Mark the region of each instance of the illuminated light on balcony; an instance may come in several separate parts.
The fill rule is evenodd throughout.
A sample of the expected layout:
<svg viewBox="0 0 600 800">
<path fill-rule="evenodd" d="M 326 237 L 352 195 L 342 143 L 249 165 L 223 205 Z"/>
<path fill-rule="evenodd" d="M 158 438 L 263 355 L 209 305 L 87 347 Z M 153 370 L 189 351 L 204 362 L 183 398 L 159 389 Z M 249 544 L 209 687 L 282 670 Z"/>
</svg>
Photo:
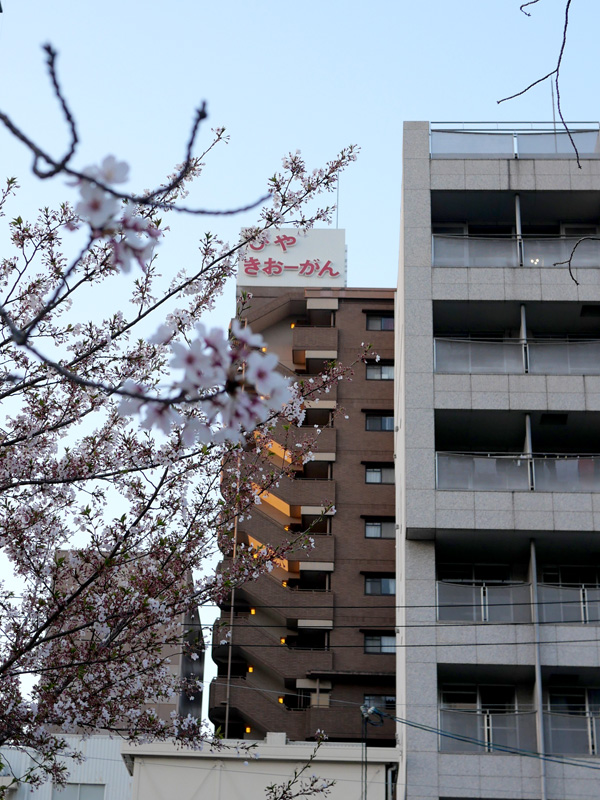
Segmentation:
<svg viewBox="0 0 600 800">
<path fill-rule="evenodd" d="M 286 643 L 286 638 L 284 637 L 280 637 L 280 643 L 281 645 L 285 645 Z"/>
<path fill-rule="evenodd" d="M 291 526 L 287 525 L 285 526 L 284 527 L 284 531 L 288 532 L 290 531 L 290 527 Z"/>
<path fill-rule="evenodd" d="M 538 258 L 532 258 L 531 257 L 530 262 L 533 266 L 537 266 L 539 263 L 540 259 Z"/>
<path fill-rule="evenodd" d="M 265 346 L 261 348 L 261 351 L 264 353 L 268 352 L 267 351 L 267 347 Z"/>
<path fill-rule="evenodd" d="M 285 703 L 284 702 L 284 698 L 283 696 L 279 696 L 278 698 L 278 702 L 281 704 Z"/>
<path fill-rule="evenodd" d="M 256 609 L 251 607 L 250 612 L 251 615 L 255 615 L 256 613 Z"/>
<path fill-rule="evenodd" d="M 248 665 L 247 669 L 248 673 L 253 673 L 254 671 L 254 667 L 252 665 Z"/>
<path fill-rule="evenodd" d="M 245 729 L 245 733 L 250 734 L 252 730 L 250 726 L 246 726 Z"/>
<path fill-rule="evenodd" d="M 296 324 L 292 322 L 290 325 L 290 328 L 293 329 L 294 329 Z"/>
<path fill-rule="evenodd" d="M 288 585 L 286 580 L 283 580 L 282 583 L 282 587 L 287 588 L 287 584 Z"/>
</svg>

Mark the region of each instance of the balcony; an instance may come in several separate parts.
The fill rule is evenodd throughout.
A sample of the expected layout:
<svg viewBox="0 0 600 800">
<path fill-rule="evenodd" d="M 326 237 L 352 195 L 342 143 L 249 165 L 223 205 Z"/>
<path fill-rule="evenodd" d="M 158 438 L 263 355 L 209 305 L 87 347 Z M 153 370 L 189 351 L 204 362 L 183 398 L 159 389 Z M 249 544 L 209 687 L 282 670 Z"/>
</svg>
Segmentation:
<svg viewBox="0 0 600 800">
<path fill-rule="evenodd" d="M 333 654 L 330 650 L 293 648 L 281 643 L 281 638 L 285 638 L 285 631 L 280 638 L 271 631 L 251 622 L 248 617 L 238 615 L 235 619 L 232 645 L 236 654 L 242 654 L 247 663 L 260 664 L 267 670 L 275 672 L 285 678 L 294 678 L 304 676 L 310 671 L 331 671 L 333 667 Z M 227 634 L 229 630 L 228 626 L 217 623 L 213 631 L 213 661 L 226 662 L 229 645 Z"/>
<path fill-rule="evenodd" d="M 432 253 L 433 267 L 463 268 L 467 267 L 484 268 L 550 268 L 554 267 L 565 268 L 564 262 L 573 254 L 572 264 L 573 268 L 591 268 L 600 266 L 600 240 L 584 240 L 573 250 L 582 237 L 572 236 L 537 237 L 481 237 L 434 234 Z"/>
<path fill-rule="evenodd" d="M 432 124 L 430 135 L 430 158 L 438 158 L 533 159 L 577 158 L 569 137 L 564 129 L 555 127 L 553 123 L 531 123 L 528 128 L 523 128 L 521 123 L 514 124 L 510 123 L 462 123 L 441 122 Z M 600 154 L 598 127 L 598 122 L 574 122 L 568 124 L 581 158 L 598 158 Z"/>
<path fill-rule="evenodd" d="M 495 713 L 483 711 L 467 711 L 441 708 L 440 713 L 440 729 L 449 735 L 440 737 L 440 752 L 477 753 L 481 754 L 514 750 L 537 751 L 536 724 L 536 713 L 530 710 L 514 713 Z"/>
<path fill-rule="evenodd" d="M 246 583 L 239 591 L 240 596 L 246 598 L 251 605 L 270 608 L 283 618 L 291 620 L 297 620 L 299 616 L 314 619 L 331 620 L 333 615 L 333 593 L 324 591 L 303 591 L 283 586 L 281 582 L 269 575 L 265 575 L 255 582 Z"/>
<path fill-rule="evenodd" d="M 600 340 L 591 339 L 587 340 L 548 339 L 523 341 L 519 339 L 489 340 L 467 339 L 435 338 L 434 343 L 434 369 L 437 374 L 497 374 L 600 375 Z"/>
<path fill-rule="evenodd" d="M 437 581 L 438 622 L 493 623 L 524 623 L 531 622 L 531 603 L 530 584 L 523 583 L 507 584 L 486 584 L 478 585 L 445 581 Z"/>
<path fill-rule="evenodd" d="M 589 454 L 539 454 L 529 455 L 505 453 L 462 453 L 436 452 L 436 488 L 440 490 L 495 491 L 584 492 L 600 492 L 600 456 Z"/>
<path fill-rule="evenodd" d="M 335 482 L 327 480 L 295 480 L 282 477 L 278 482 L 279 486 L 273 486 L 269 493 L 280 499 L 290 507 L 309 506 L 327 506 L 335 503 Z"/>
<path fill-rule="evenodd" d="M 600 750 L 600 717 L 596 715 L 547 712 L 544 715 L 544 724 L 546 752 L 553 755 L 597 755 Z"/>
</svg>

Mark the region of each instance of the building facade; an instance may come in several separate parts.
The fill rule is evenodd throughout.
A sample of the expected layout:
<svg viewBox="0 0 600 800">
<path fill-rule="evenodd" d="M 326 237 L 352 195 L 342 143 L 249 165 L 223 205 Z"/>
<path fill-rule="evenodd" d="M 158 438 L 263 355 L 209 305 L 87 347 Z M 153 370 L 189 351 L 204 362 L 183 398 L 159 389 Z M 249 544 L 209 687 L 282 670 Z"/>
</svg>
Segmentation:
<svg viewBox="0 0 600 800">
<path fill-rule="evenodd" d="M 310 231 L 305 240 L 292 231 L 283 233 L 263 251 L 250 253 L 240 273 L 240 291 L 252 291 L 251 303 L 241 318 L 264 337 L 268 351 L 278 354 L 281 369 L 295 380 L 309 380 L 331 361 L 352 365 L 367 343 L 373 344 L 373 356 L 356 364 L 352 380 L 340 380 L 327 392 L 307 403 L 304 424 L 290 434 L 279 427 L 273 431 L 274 454 L 283 449 L 284 434 L 298 440 L 316 437 L 315 458 L 263 495 L 251 516 L 239 524 L 238 541 L 255 545 L 276 544 L 309 527 L 315 545 L 311 551 L 300 551 L 256 581 L 235 591 L 233 628 L 225 641 L 222 632 L 229 629 L 230 607 L 225 604 L 220 622 L 216 624 L 213 654 L 219 672 L 211 686 L 209 718 L 230 738 L 257 739 L 272 731 L 284 731 L 290 741 L 312 740 L 317 729 L 325 730 L 332 742 L 359 742 L 365 734 L 360 705 L 395 707 L 394 599 L 395 595 L 395 517 L 393 442 L 394 290 L 345 288 L 343 231 Z M 381 724 L 368 726 L 368 744 L 395 746 L 395 724 L 388 718 Z M 336 252 L 326 250 L 331 240 L 338 245 Z"/>
<path fill-rule="evenodd" d="M 501 130 L 413 122 L 405 124 L 400 268 L 396 332 L 397 518 L 401 524 L 398 546 L 398 715 L 402 752 L 398 797 L 449 800 L 467 798 L 517 800 L 597 797 L 600 789 L 600 601 L 600 243 L 596 238 L 600 223 L 600 167 L 597 125 L 572 134 L 579 151 L 580 167 L 567 136 L 551 130 Z M 573 280 L 564 263 L 573 254 Z"/>
</svg>

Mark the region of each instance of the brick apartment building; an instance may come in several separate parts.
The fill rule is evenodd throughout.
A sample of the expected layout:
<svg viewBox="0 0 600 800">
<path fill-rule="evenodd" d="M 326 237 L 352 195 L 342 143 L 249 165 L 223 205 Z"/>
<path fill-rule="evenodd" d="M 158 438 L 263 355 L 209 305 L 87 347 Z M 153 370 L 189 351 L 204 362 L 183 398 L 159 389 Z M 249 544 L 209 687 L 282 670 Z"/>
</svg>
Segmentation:
<svg viewBox="0 0 600 800">
<path fill-rule="evenodd" d="M 282 371 L 291 376 L 310 377 L 332 360 L 351 365 L 368 341 L 381 359 L 358 364 L 351 381 L 342 380 L 318 400 L 307 403 L 305 423 L 295 436 L 314 435 L 315 425 L 321 429 L 315 457 L 291 479 L 283 479 L 239 527 L 238 541 L 273 545 L 311 524 L 315 547 L 311 552 L 300 552 L 283 566 L 236 591 L 229 668 L 229 644 L 222 646 L 223 628 L 217 625 L 213 653 L 219 672 L 211 687 L 209 713 L 212 721 L 226 731 L 229 738 L 257 739 L 272 731 L 285 731 L 289 740 L 311 740 L 318 728 L 326 731 L 331 741 L 361 741 L 362 729 L 361 703 L 395 708 L 394 559 L 395 546 L 393 432 L 394 290 L 345 288 L 345 250 L 342 231 L 317 230 L 284 251 L 274 242 L 250 258 L 237 283 L 254 295 L 244 316 L 253 330 L 262 333 L 269 351 L 278 354 Z M 380 727 L 369 726 L 369 744 L 395 745 L 395 724 L 389 719 Z M 290 274 L 265 274 L 262 269 L 273 254 Z M 230 610 L 223 606 L 221 621 L 228 624 Z M 332 503 L 335 513 L 320 514 Z M 297 275 L 299 263 L 305 274 Z"/>
</svg>

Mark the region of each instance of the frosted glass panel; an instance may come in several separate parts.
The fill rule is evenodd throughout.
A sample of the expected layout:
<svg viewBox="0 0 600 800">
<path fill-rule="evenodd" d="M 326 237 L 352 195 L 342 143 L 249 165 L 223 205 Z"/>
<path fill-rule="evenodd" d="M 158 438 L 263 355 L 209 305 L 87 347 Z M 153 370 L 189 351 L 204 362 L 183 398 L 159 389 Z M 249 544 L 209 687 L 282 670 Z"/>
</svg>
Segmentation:
<svg viewBox="0 0 600 800">
<path fill-rule="evenodd" d="M 440 710 L 440 726 L 443 731 L 451 734 L 477 740 L 485 740 L 484 716 L 478 713 L 449 710 Z M 464 741 L 444 736 L 440 736 L 440 750 L 450 752 L 485 752 L 485 745 L 478 745 L 477 742 Z"/>
<path fill-rule="evenodd" d="M 590 754 L 589 722 L 588 717 L 575 715 L 548 713 L 544 714 L 546 749 L 549 754 Z"/>
<path fill-rule="evenodd" d="M 517 138 L 518 157 L 550 157 L 555 156 L 577 158 L 568 134 L 564 131 L 543 133 L 518 133 Z M 592 155 L 598 152 L 598 131 L 572 131 L 572 136 L 580 156 Z"/>
<path fill-rule="evenodd" d="M 540 621 L 544 623 L 583 622 L 581 599 L 581 589 L 573 587 L 561 587 L 541 584 L 538 588 L 539 615 Z"/>
<path fill-rule="evenodd" d="M 520 341 L 495 341 L 491 342 L 470 340 L 461 340 L 437 338 L 435 342 L 435 360 L 437 373 L 471 374 L 518 374 L 524 372 L 523 355 L 523 347 Z"/>
<path fill-rule="evenodd" d="M 535 374 L 573 375 L 578 374 L 596 375 L 600 374 L 600 341 L 591 340 L 577 342 L 571 341 L 530 342 L 528 346 L 529 352 L 529 372 Z"/>
<path fill-rule="evenodd" d="M 516 622 L 531 622 L 531 601 L 529 584 L 515 584 L 513 585 L 487 585 L 486 590 L 487 618 L 489 622 L 505 622 L 509 623 Z"/>
<path fill-rule="evenodd" d="M 437 234 L 433 236 L 433 267 L 515 267 L 519 265 L 517 245 L 516 239 L 510 238 L 500 239 L 486 238 L 454 237 Z"/>
<path fill-rule="evenodd" d="M 555 458 L 534 458 L 535 490 L 540 491 L 589 492 L 600 491 L 600 457 L 583 457 Z"/>
<path fill-rule="evenodd" d="M 553 238 L 525 238 L 523 243 L 524 253 L 524 267 L 553 267 L 556 263 L 558 268 L 567 269 L 566 265 L 557 263 L 568 260 L 576 244 L 580 241 L 581 237 L 555 237 Z M 572 267 L 600 267 L 600 240 L 584 240 L 577 247 L 573 255 Z"/>
<path fill-rule="evenodd" d="M 484 155 L 488 157 L 511 158 L 514 153 L 513 132 L 504 133 L 500 132 L 495 133 L 446 131 L 440 131 L 432 130 L 431 135 L 431 156 L 442 156 L 446 157 L 472 155 Z"/>
<path fill-rule="evenodd" d="M 482 587 L 444 582 L 438 582 L 438 621 L 451 621 L 478 622 L 482 621 Z"/>
<path fill-rule="evenodd" d="M 502 490 L 525 491 L 529 490 L 528 464 L 526 459 L 514 456 L 480 456 L 437 453 L 437 488 L 443 490 Z"/>
</svg>

